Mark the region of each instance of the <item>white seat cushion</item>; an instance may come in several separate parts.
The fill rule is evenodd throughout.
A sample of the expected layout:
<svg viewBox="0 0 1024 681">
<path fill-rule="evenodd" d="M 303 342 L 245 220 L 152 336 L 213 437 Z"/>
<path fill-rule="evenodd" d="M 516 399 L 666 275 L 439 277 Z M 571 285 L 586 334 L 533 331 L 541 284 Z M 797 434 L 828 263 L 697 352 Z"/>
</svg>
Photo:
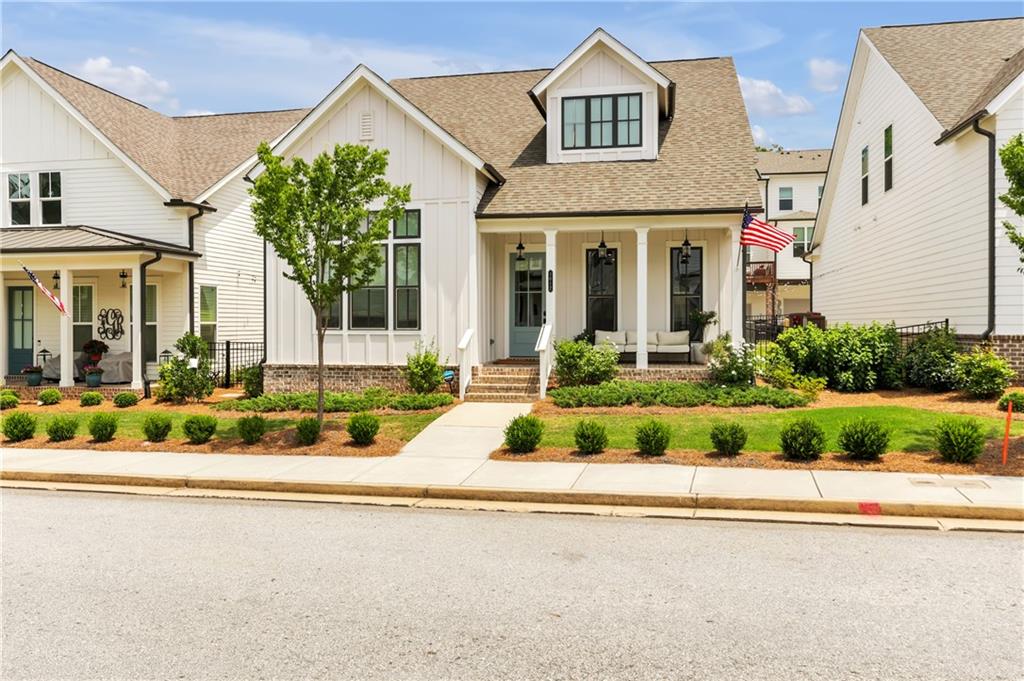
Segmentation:
<svg viewBox="0 0 1024 681">
<path fill-rule="evenodd" d="M 628 353 L 636 352 L 638 346 L 635 342 L 633 343 L 627 343 L 624 347 L 622 351 Z M 657 352 L 657 345 L 653 343 L 647 343 L 647 352 Z"/>
<path fill-rule="evenodd" d="M 689 344 L 679 345 L 664 345 L 658 344 L 656 352 L 661 353 L 689 353 Z"/>
<path fill-rule="evenodd" d="M 683 331 L 671 332 L 661 331 L 657 332 L 657 344 L 660 346 L 689 346 L 689 330 L 681 330 Z"/>
<path fill-rule="evenodd" d="M 626 331 L 615 331 L 595 330 L 595 344 L 598 345 L 606 342 L 610 342 L 620 349 L 627 344 Z"/>
</svg>

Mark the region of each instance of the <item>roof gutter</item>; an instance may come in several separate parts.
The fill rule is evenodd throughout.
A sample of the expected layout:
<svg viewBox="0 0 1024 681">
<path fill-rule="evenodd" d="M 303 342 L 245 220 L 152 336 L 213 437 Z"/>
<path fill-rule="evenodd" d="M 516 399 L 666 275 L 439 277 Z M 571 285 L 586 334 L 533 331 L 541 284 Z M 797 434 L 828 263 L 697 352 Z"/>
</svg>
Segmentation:
<svg viewBox="0 0 1024 681">
<path fill-rule="evenodd" d="M 988 158 L 988 193 L 987 197 L 988 207 L 988 275 L 987 326 L 982 335 L 982 340 L 988 340 L 994 331 L 996 312 L 995 296 L 996 284 L 996 216 L 996 137 L 994 133 L 980 127 L 978 118 L 974 118 L 972 128 L 974 132 L 987 138 Z"/>
<path fill-rule="evenodd" d="M 162 260 L 163 255 L 162 251 L 156 250 L 153 257 L 145 261 L 140 264 L 138 285 L 135 294 L 141 296 L 140 303 L 140 308 L 141 312 L 139 322 L 140 325 L 144 325 L 146 317 L 146 284 L 147 270 L 148 266 Z M 147 368 L 145 358 L 145 334 L 140 332 L 139 336 L 140 340 L 138 350 L 141 356 L 142 376 L 144 391 L 144 395 L 147 399 L 151 397 L 150 385 L 147 373 Z"/>
<path fill-rule="evenodd" d="M 990 114 L 986 109 L 982 109 L 964 121 L 945 131 L 935 140 L 934 144 L 939 145 L 956 136 L 963 131 L 970 127 L 977 131 L 976 123 Z"/>
<path fill-rule="evenodd" d="M 546 111 L 543 105 L 540 100 L 535 93 L 531 89 L 528 93 L 531 100 L 544 119 L 546 120 L 547 116 Z"/>
</svg>

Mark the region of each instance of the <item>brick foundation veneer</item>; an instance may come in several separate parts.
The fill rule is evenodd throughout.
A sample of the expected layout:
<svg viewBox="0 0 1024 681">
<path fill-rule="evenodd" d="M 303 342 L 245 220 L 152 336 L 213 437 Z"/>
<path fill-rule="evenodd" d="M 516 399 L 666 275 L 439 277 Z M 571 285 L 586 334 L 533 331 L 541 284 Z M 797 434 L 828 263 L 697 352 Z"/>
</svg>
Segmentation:
<svg viewBox="0 0 1024 681">
<path fill-rule="evenodd" d="M 1017 373 L 1017 377 L 1014 382 L 1017 385 L 1024 385 L 1024 335 L 994 335 L 989 338 L 988 342 L 996 354 L 1004 358 Z M 980 336 L 974 335 L 958 335 L 957 340 L 963 349 L 967 350 L 983 342 Z"/>
<path fill-rule="evenodd" d="M 85 392 L 99 392 L 104 398 L 109 400 L 115 395 L 122 392 L 133 392 L 141 398 L 145 394 L 143 389 L 132 389 L 128 384 L 105 385 L 95 388 L 87 387 L 84 383 L 69 387 L 60 387 L 56 384 L 44 382 L 41 386 L 28 386 L 24 382 L 8 379 L 5 387 L 15 390 L 22 401 L 36 401 L 40 391 L 51 388 L 57 388 L 62 394 L 64 399 L 77 399 Z"/>
<path fill-rule="evenodd" d="M 382 387 L 397 392 L 410 392 L 403 373 L 404 365 L 364 365 L 360 364 L 342 365 L 326 364 L 324 368 L 324 381 L 326 390 L 335 391 L 359 391 L 371 387 Z M 295 364 L 267 364 L 264 368 L 264 388 L 266 392 L 308 392 L 317 390 L 317 365 Z M 456 373 L 455 385 L 458 385 L 458 367 L 448 367 Z M 447 390 L 447 384 L 442 384 L 439 390 Z"/>
</svg>

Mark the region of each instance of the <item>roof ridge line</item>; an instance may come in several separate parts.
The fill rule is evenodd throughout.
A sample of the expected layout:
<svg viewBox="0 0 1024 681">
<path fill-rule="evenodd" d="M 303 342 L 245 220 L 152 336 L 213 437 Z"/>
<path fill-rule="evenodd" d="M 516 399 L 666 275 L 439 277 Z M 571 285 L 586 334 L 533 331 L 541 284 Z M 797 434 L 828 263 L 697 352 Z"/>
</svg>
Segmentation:
<svg viewBox="0 0 1024 681">
<path fill-rule="evenodd" d="M 1024 19 L 1024 16 L 1011 16 L 1007 17 L 998 17 L 958 20 L 941 21 L 904 24 L 883 25 L 870 27 L 867 29 L 876 28 L 887 29 L 945 25 L 960 24 L 976 23 L 998 21 L 1010 21 L 1020 19 Z"/>
<path fill-rule="evenodd" d="M 223 116 L 251 115 L 256 114 L 282 113 L 308 110 L 312 107 L 286 107 L 288 108 L 261 110 L 246 111 L 224 112 L 197 114 L 190 115 L 186 114 L 167 117 L 173 120 L 189 119 L 218 117 Z"/>
<path fill-rule="evenodd" d="M 173 118 L 131 99 L 83 78 L 75 75 L 32 56 L 29 56 L 25 58 L 42 65 L 70 78 L 74 79 L 89 86 L 116 97 L 141 108 L 166 118 Z"/>
</svg>

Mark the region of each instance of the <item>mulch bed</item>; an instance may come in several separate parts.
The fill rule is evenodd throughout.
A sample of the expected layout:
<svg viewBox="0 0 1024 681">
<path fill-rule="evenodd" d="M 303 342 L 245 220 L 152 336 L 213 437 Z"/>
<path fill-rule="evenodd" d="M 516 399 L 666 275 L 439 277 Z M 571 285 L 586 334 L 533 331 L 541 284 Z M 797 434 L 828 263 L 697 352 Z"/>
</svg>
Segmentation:
<svg viewBox="0 0 1024 681">
<path fill-rule="evenodd" d="M 878 462 L 863 462 L 852 460 L 840 453 L 827 453 L 816 462 L 793 462 L 785 460 L 780 453 L 760 452 L 742 453 L 735 457 L 726 457 L 716 453 L 691 450 L 673 450 L 660 457 L 641 456 L 635 450 L 611 449 L 597 455 L 581 455 L 569 448 L 543 448 L 529 454 L 514 454 L 503 448 L 491 453 L 491 459 L 508 461 L 599 463 L 638 463 L 805 470 L 839 470 L 1008 476 L 1024 476 L 1024 437 L 1011 438 L 1006 467 L 1001 464 L 1001 441 L 990 441 L 976 464 L 956 464 L 944 462 L 937 453 L 903 452 L 888 452 Z"/>
</svg>

